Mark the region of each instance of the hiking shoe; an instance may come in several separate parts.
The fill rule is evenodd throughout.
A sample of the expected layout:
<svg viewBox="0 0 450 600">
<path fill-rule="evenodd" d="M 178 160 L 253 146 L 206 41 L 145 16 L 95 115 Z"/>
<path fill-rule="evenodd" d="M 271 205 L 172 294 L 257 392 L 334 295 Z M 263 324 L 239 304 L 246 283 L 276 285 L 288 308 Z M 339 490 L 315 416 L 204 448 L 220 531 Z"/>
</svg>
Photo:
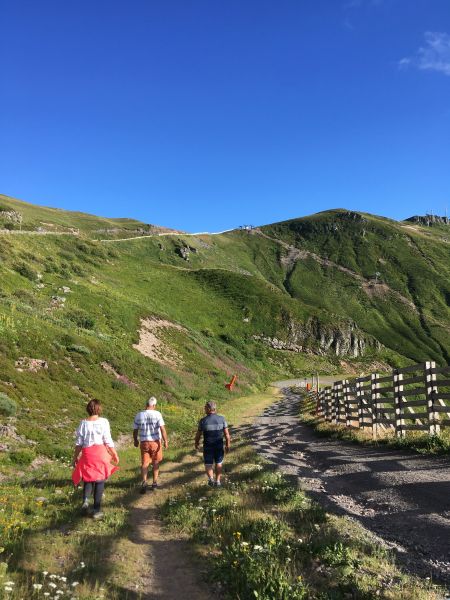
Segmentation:
<svg viewBox="0 0 450 600">
<path fill-rule="evenodd" d="M 89 510 L 89 502 L 86 498 L 83 503 L 81 507 L 81 510 L 83 514 L 87 514 Z"/>
<path fill-rule="evenodd" d="M 214 487 L 215 483 L 213 479 L 211 478 L 209 478 L 207 484 L 209 485 L 207 486 Z"/>
<path fill-rule="evenodd" d="M 220 481 L 216 481 L 214 485 L 216 485 L 214 486 L 218 488 L 222 487 L 222 485 Z"/>
<path fill-rule="evenodd" d="M 159 482 L 153 482 L 151 488 L 152 486 L 152 490 L 155 490 L 159 488 L 160 487 L 158 483 Z"/>
<path fill-rule="evenodd" d="M 139 490 L 141 494 L 145 494 L 147 490 L 147 484 L 146 482 L 142 482 Z"/>
<path fill-rule="evenodd" d="M 100 520 L 103 519 L 104 515 L 104 514 L 102 511 L 98 510 L 94 510 L 92 516 L 92 518 L 96 520 Z"/>
</svg>

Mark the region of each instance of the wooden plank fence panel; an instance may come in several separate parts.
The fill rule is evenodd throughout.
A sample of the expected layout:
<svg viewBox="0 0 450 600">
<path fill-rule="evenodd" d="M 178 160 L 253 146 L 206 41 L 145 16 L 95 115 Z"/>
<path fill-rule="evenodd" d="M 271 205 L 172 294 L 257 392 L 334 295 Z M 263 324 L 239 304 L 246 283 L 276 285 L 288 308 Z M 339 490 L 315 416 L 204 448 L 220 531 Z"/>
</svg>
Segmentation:
<svg viewBox="0 0 450 600">
<path fill-rule="evenodd" d="M 436 367 L 434 362 L 430 361 L 395 370 L 390 374 L 381 376 L 376 373 L 351 380 L 337 381 L 308 398 L 315 405 L 317 414 L 327 421 L 351 427 L 356 425 L 360 428 L 368 427 L 372 429 L 372 435 L 375 439 L 379 432 L 379 427 L 393 426 L 398 437 L 403 437 L 407 431 L 427 431 L 431 435 L 438 435 L 441 427 L 450 426 L 450 404 L 445 403 L 450 399 L 450 378 L 450 365 L 443 367 Z"/>
</svg>

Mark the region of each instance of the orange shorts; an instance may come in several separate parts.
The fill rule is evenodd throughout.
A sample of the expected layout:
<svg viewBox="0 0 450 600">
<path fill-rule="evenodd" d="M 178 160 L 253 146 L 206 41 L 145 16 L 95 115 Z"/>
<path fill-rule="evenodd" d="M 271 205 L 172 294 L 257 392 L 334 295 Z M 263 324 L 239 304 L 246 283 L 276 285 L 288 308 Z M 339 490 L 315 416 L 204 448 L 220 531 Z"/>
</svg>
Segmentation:
<svg viewBox="0 0 450 600">
<path fill-rule="evenodd" d="M 142 466 L 146 467 L 151 463 L 157 462 L 161 462 L 163 457 L 161 440 L 156 440 L 154 441 L 144 441 L 140 442 L 141 458 Z"/>
</svg>

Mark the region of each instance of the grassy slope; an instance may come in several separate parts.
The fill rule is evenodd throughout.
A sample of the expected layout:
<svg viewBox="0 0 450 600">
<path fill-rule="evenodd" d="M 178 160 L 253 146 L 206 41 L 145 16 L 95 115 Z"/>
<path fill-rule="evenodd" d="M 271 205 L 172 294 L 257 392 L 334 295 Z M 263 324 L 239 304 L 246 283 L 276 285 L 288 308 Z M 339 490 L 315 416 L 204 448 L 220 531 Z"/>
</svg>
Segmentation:
<svg viewBox="0 0 450 600">
<path fill-rule="evenodd" d="M 122 218 L 106 218 L 79 212 L 61 210 L 56 208 L 44 207 L 38 206 L 0 194 L 0 211 L 5 210 L 13 210 L 19 212 L 23 217 L 23 230 L 34 230 L 39 227 L 43 227 L 48 230 L 62 231 L 77 228 L 85 235 L 94 235 L 98 229 L 121 229 L 123 233 L 132 232 L 136 229 L 149 227 L 148 225 L 134 219 Z"/>
<path fill-rule="evenodd" d="M 377 286 L 367 293 L 357 280 L 331 267 L 324 267 L 311 259 L 298 262 L 290 277 L 291 293 L 308 306 L 319 307 L 340 317 L 352 317 L 361 329 L 373 335 L 381 342 L 397 352 L 417 361 L 423 360 L 425 356 L 443 363 L 449 362 L 450 352 L 449 330 L 450 310 L 450 246 L 443 236 L 437 233 L 431 234 L 421 228 L 412 229 L 388 219 L 341 210 L 337 210 L 269 226 L 263 229 L 267 233 L 299 248 L 316 253 L 370 281 L 378 271 L 380 281 L 388 286 L 394 293 L 376 293 Z M 415 305 L 415 310 L 398 300 L 398 294 Z"/>
<path fill-rule="evenodd" d="M 86 399 L 93 396 L 103 401 L 115 435 L 129 430 L 132 417 L 149 393 L 157 395 L 174 440 L 192 429 L 205 398 L 213 397 L 221 402 L 226 413 L 230 396 L 223 385 L 234 372 L 239 376 L 238 394 L 253 392 L 275 378 L 307 374 L 316 369 L 325 374 L 342 371 L 338 358 L 271 350 L 251 337 L 257 334 L 286 339 L 286 321 L 302 322 L 313 316 L 325 323 L 354 319 L 363 332 L 376 336 L 388 349 L 366 360 L 379 357 L 396 362 L 434 358 L 442 362 L 448 349 L 449 247 L 440 234 L 404 229 L 399 224 L 366 215 L 365 238 L 358 220 L 348 222 L 335 212 L 264 228 L 266 234 L 320 255 L 369 279 L 376 267 L 390 287 L 414 302 L 418 312 L 410 312 L 392 295 L 368 297 L 356 279 L 332 267 L 324 267 L 311 258 L 297 262 L 291 271 L 279 262 L 287 250 L 278 243 L 260 235 L 237 232 L 216 236 L 147 238 L 122 242 L 96 242 L 90 239 L 94 229 L 111 226 L 104 219 L 36 207 L 0 197 L 0 203 L 24 212 L 24 227 L 34 227 L 42 221 L 81 228 L 81 236 L 0 236 L 0 390 L 18 403 L 17 417 L 5 421 L 16 426 L 19 434 L 39 444 L 29 447 L 20 440 L 6 439 L 12 452 L 0 454 L 0 472 L 10 480 L 3 501 L 7 509 L 0 521 L 2 539 L 13 540 L 38 524 L 43 537 L 49 526 L 60 526 L 75 510 L 56 497 L 60 482 L 52 483 L 48 490 L 38 471 L 28 493 L 22 492 L 13 477 L 19 472 L 28 473 L 28 464 L 38 454 L 67 458 L 76 422 L 83 416 Z M 184 331 L 168 330 L 161 336 L 182 357 L 178 367 L 165 366 L 144 357 L 131 347 L 137 341 L 140 318 L 154 314 L 184 326 Z M 33 373 L 16 371 L 15 360 L 24 356 L 48 360 L 48 369 Z M 125 510 L 120 507 L 105 527 L 105 535 L 112 536 L 124 526 Z M 99 366 L 104 360 L 136 384 L 134 388 L 119 382 Z M 53 498 L 47 512 L 30 505 L 30 498 L 42 494 Z M 65 477 L 57 463 L 42 473 L 52 482 Z M 176 251 L 182 246 L 191 246 L 190 261 L 184 261 Z M 54 296 L 66 296 L 65 306 L 50 307 Z M 80 549 L 89 538 L 80 536 Z M 365 360 L 360 360 L 357 369 L 364 370 Z M 63 285 L 72 289 L 63 293 Z"/>
</svg>

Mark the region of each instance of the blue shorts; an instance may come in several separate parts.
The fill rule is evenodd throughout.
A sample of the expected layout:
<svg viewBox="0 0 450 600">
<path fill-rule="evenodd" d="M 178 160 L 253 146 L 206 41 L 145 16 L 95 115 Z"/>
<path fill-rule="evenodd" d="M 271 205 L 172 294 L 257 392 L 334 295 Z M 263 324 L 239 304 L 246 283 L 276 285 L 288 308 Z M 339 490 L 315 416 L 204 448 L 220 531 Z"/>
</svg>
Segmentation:
<svg viewBox="0 0 450 600">
<path fill-rule="evenodd" d="M 205 465 L 222 464 L 224 457 L 224 446 L 222 441 L 218 444 L 210 445 L 204 445 L 203 450 L 204 461 Z"/>
</svg>

